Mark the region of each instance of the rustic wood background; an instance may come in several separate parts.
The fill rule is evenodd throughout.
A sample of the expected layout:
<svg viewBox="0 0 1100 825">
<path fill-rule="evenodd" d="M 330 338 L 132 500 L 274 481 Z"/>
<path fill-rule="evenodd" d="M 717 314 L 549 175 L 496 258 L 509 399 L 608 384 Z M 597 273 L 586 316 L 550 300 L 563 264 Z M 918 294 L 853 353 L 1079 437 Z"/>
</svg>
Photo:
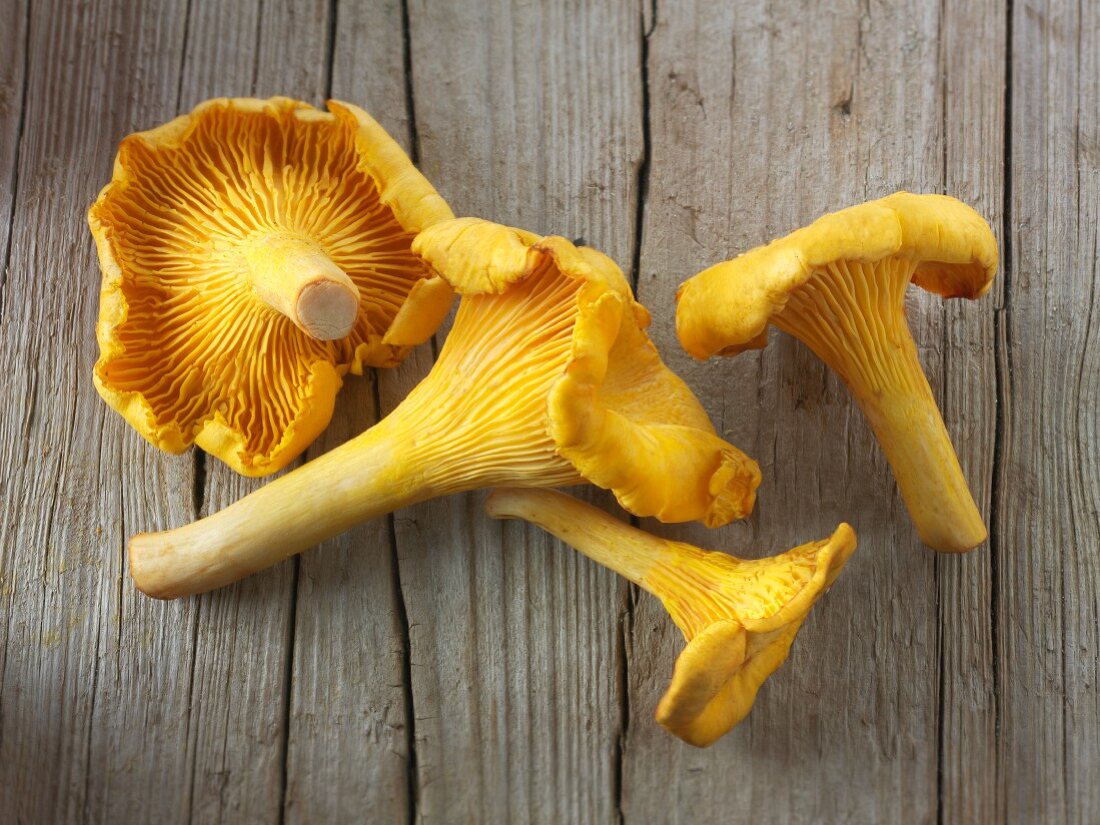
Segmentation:
<svg viewBox="0 0 1100 825">
<path fill-rule="evenodd" d="M 774 2 L 616 2 L 181 0 L 0 0 L 0 519 L 0 822 L 889 822 L 1100 822 L 1100 263 L 1100 3 L 1033 0 Z M 255 486 L 199 452 L 173 458 L 152 449 L 99 400 L 92 386 L 99 276 L 84 211 L 109 174 L 117 142 L 214 96 L 274 94 L 320 102 L 330 95 L 366 106 L 404 145 L 457 212 L 583 239 L 618 259 L 655 315 L 653 334 L 668 361 L 701 393 L 722 432 L 761 462 L 765 480 L 753 519 L 721 530 L 653 528 L 747 555 L 775 552 L 851 520 L 862 548 L 804 628 L 787 665 L 767 683 L 749 720 L 710 750 L 695 750 L 666 735 L 651 719 L 681 640 L 657 602 L 537 532 L 484 519 L 481 493 L 433 502 L 362 527 L 231 589 L 168 604 L 137 594 L 125 572 L 125 541 L 132 532 L 176 526 L 224 506 Z M 955 194 L 978 208 L 999 232 L 1005 265 L 990 296 L 967 304 L 914 295 L 910 312 L 927 371 L 991 529 L 990 543 L 963 557 L 937 556 L 919 546 L 879 450 L 843 388 L 804 347 L 776 333 L 768 350 L 724 362 L 691 363 L 673 336 L 673 289 L 686 276 L 835 208 L 900 189 Z M 337 444 L 391 408 L 431 365 L 427 346 L 399 369 L 347 382 L 333 423 L 311 455 Z"/>
</svg>

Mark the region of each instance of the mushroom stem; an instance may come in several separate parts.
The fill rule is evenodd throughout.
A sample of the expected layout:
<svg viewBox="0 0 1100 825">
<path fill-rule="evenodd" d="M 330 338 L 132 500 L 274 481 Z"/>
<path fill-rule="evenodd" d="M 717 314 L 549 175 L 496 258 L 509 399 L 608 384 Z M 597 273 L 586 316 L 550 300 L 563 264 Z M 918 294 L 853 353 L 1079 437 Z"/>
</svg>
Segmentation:
<svg viewBox="0 0 1100 825">
<path fill-rule="evenodd" d="M 323 341 L 341 339 L 351 332 L 358 315 L 359 293 L 351 278 L 334 263 L 316 243 L 304 237 L 286 233 L 274 233 L 260 238 L 246 247 L 243 253 L 258 297 L 271 308 L 284 315 L 310 336 Z"/>
<path fill-rule="evenodd" d="M 657 565 L 670 563 L 676 555 L 667 542 L 643 531 L 631 528 L 594 506 L 550 490 L 499 488 L 488 498 L 485 506 L 488 514 L 495 519 L 520 519 L 537 525 L 599 564 L 608 568 L 656 596 L 663 595 L 654 591 L 647 578 Z"/>
<path fill-rule="evenodd" d="M 137 587 L 148 595 L 166 600 L 222 587 L 298 553 L 361 522 L 434 497 L 501 483 L 576 483 L 581 480 L 567 463 L 536 461 L 541 446 L 521 422 L 514 429 L 502 424 L 496 427 L 494 441 L 475 443 L 440 389 L 438 376 L 449 376 L 445 371 L 431 374 L 385 419 L 355 438 L 279 478 L 215 514 L 174 530 L 134 535 L 130 542 L 130 571 Z M 482 417 L 474 413 L 469 422 L 475 428 Z"/>
<path fill-rule="evenodd" d="M 385 421 L 346 444 L 273 481 L 217 513 L 171 531 L 136 534 L 129 544 L 130 571 L 137 587 L 151 597 L 170 599 L 199 593 L 229 584 L 297 553 L 357 523 L 430 496 L 433 482 L 418 472 L 397 471 L 399 467 L 408 467 L 408 459 L 398 461 L 395 451 L 404 451 Z"/>
<path fill-rule="evenodd" d="M 786 307 L 773 319 L 776 326 L 803 341 L 844 380 L 873 429 L 892 468 L 900 491 L 923 543 L 943 552 L 965 552 L 984 541 L 988 533 L 973 499 L 923 369 L 905 317 L 904 296 L 916 266 L 911 261 L 892 259 L 872 264 L 838 261 L 815 271 L 808 282 L 792 293 Z"/>
</svg>

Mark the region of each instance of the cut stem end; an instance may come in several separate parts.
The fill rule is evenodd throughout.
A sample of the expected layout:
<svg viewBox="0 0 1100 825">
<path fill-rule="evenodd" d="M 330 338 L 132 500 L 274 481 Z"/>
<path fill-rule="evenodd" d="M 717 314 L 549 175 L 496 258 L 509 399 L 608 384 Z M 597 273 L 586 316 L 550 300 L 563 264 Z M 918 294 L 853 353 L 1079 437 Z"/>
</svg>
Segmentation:
<svg viewBox="0 0 1100 825">
<path fill-rule="evenodd" d="M 271 308 L 284 315 L 310 336 L 323 341 L 340 339 L 350 334 L 358 317 L 359 305 L 358 289 L 348 275 L 333 262 L 318 245 L 306 238 L 292 235 L 269 235 L 250 245 L 244 253 L 258 297 Z"/>
</svg>

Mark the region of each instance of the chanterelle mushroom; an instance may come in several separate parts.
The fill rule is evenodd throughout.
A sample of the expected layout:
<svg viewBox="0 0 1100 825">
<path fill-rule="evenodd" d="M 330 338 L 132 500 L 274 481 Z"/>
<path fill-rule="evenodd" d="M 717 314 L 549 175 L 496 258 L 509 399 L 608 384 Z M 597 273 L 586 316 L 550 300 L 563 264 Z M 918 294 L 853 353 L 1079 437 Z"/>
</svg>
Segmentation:
<svg viewBox="0 0 1100 825">
<path fill-rule="evenodd" d="M 98 335 L 101 353 L 93 374 L 99 394 L 155 446 L 178 453 L 194 442 L 245 475 L 261 476 L 282 468 L 301 452 L 328 423 L 343 373 L 399 363 L 411 346 L 429 338 L 448 310 L 454 294 L 410 250 L 415 233 L 453 214 L 386 132 L 360 108 L 330 101 L 328 113 L 286 98 L 210 100 L 182 118 L 122 140 L 112 179 L 88 212 L 103 274 Z"/>
<path fill-rule="evenodd" d="M 998 264 L 996 241 L 987 223 L 972 208 L 949 196 L 900 193 L 829 214 L 781 239 L 709 268 L 684 283 L 678 292 L 677 329 L 683 347 L 698 359 L 765 346 L 769 323 L 803 341 L 845 381 L 871 425 L 887 457 L 922 541 L 936 550 L 954 552 L 969 550 L 986 539 L 987 531 L 971 495 L 920 362 L 906 321 L 904 299 L 910 281 L 945 297 L 978 298 L 988 290 Z"/>
<path fill-rule="evenodd" d="M 540 526 L 595 561 L 607 567 L 659 598 L 688 642 L 676 663 L 672 680 L 656 711 L 657 721 L 675 735 L 696 746 L 704 747 L 719 739 L 747 715 L 764 680 L 784 662 L 797 632 L 816 599 L 832 584 L 856 546 L 856 536 L 848 524 L 841 524 L 830 538 L 802 545 L 778 556 L 750 561 L 660 538 L 627 525 L 596 508 L 560 493 L 546 490 L 497 489 L 490 497 L 485 508 L 493 518 L 521 519 Z"/>
<path fill-rule="evenodd" d="M 702 520 L 716 526 L 750 513 L 760 478 L 757 464 L 717 436 L 696 397 L 664 364 L 643 330 L 649 321 L 618 267 L 607 256 L 556 237 L 544 237 L 473 218 L 439 223 L 417 236 L 413 247 L 462 297 L 454 325 L 431 372 L 389 416 L 361 435 L 208 518 L 166 533 L 135 535 L 130 544 L 130 570 L 140 590 L 165 599 L 219 587 L 298 552 L 358 522 L 439 495 L 495 485 L 550 486 L 589 482 L 611 490 L 629 512 L 668 521 Z"/>
</svg>

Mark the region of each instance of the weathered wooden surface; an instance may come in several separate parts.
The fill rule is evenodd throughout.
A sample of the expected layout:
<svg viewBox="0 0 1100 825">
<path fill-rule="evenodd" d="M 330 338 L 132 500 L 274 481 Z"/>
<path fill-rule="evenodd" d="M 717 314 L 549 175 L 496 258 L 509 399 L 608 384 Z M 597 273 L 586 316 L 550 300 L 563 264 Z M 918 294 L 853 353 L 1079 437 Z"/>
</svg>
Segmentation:
<svg viewBox="0 0 1100 825">
<path fill-rule="evenodd" d="M 1100 208 L 1100 12 L 1094 3 L 1014 5 L 1011 26 L 1009 121 L 1010 161 L 1006 191 L 1006 240 L 1010 262 L 998 327 L 998 356 L 1002 376 L 1003 433 L 997 465 L 994 557 L 1000 730 L 999 812 L 1019 823 L 1048 819 L 1090 823 L 1100 817 L 1100 698 L 1097 669 L 1100 556 L 1100 368 L 1100 267 L 1097 256 L 1097 225 Z M 1025 780 L 1017 781 L 1007 766 L 1031 765 Z"/>
<path fill-rule="evenodd" d="M 1100 262 L 1100 10 L 1095 3 L 906 3 L 506 2 L 195 0 L 0 3 L 0 351 L 0 505 L 0 822 L 626 821 L 1100 822 L 1100 595 Z M 163 605 L 136 594 L 124 572 L 128 534 L 179 524 L 227 504 L 252 486 L 210 459 L 160 455 L 103 406 L 90 383 L 99 277 L 83 212 L 108 175 L 116 141 L 214 96 L 280 93 L 318 102 L 330 95 L 366 105 L 406 147 L 456 211 L 583 239 L 619 260 L 654 313 L 653 336 L 668 360 L 699 391 L 721 431 L 759 459 L 766 478 L 753 519 L 724 529 L 650 527 L 747 555 L 776 551 L 850 520 L 861 534 L 861 551 L 804 628 L 788 663 L 766 686 L 749 721 L 706 752 L 667 737 L 650 718 L 681 641 L 657 603 L 537 532 L 483 519 L 480 494 L 427 503 L 349 532 L 313 552 L 219 593 Z M 930 379 L 991 532 L 990 544 L 962 558 L 934 557 L 917 543 L 882 457 L 842 387 L 804 348 L 776 333 L 767 350 L 721 363 L 692 364 L 674 341 L 672 293 L 684 276 L 837 207 L 902 188 L 956 193 L 986 214 L 1002 239 L 1004 271 L 991 295 L 968 306 L 914 294 L 909 311 Z M 334 446 L 393 407 L 431 364 L 432 347 L 421 347 L 402 368 L 347 382 L 333 424 L 309 455 Z"/>
<path fill-rule="evenodd" d="M 746 723 L 705 753 L 667 737 L 649 721 L 682 641 L 653 599 L 640 599 L 628 661 L 633 713 L 624 754 L 624 812 L 640 822 L 653 810 L 668 810 L 671 822 L 719 821 L 732 809 L 761 820 L 933 821 L 937 810 L 938 679 L 936 558 L 918 543 L 873 437 L 840 381 L 805 347 L 777 333 L 766 350 L 723 363 L 694 363 L 677 345 L 671 313 L 660 313 L 653 332 L 674 367 L 702 391 L 720 429 L 759 460 L 764 477 L 756 510 L 749 522 L 714 532 L 699 527 L 659 528 L 661 532 L 750 555 L 776 552 L 830 532 L 843 519 L 859 531 L 860 550 L 804 631 L 790 659 L 790 672 L 769 684 Z M 790 3 L 688 4 L 657 4 L 647 49 L 652 147 L 642 246 L 639 298 L 652 307 L 672 306 L 678 282 L 708 265 L 802 225 L 832 207 L 905 190 L 940 191 L 943 161 L 939 7 L 832 4 L 829 13 L 811 16 Z M 942 305 L 915 297 L 909 314 L 934 390 L 942 390 Z M 652 780 L 671 764 L 682 777 L 674 788 Z M 993 421 L 977 446 L 992 452 Z"/>
</svg>

